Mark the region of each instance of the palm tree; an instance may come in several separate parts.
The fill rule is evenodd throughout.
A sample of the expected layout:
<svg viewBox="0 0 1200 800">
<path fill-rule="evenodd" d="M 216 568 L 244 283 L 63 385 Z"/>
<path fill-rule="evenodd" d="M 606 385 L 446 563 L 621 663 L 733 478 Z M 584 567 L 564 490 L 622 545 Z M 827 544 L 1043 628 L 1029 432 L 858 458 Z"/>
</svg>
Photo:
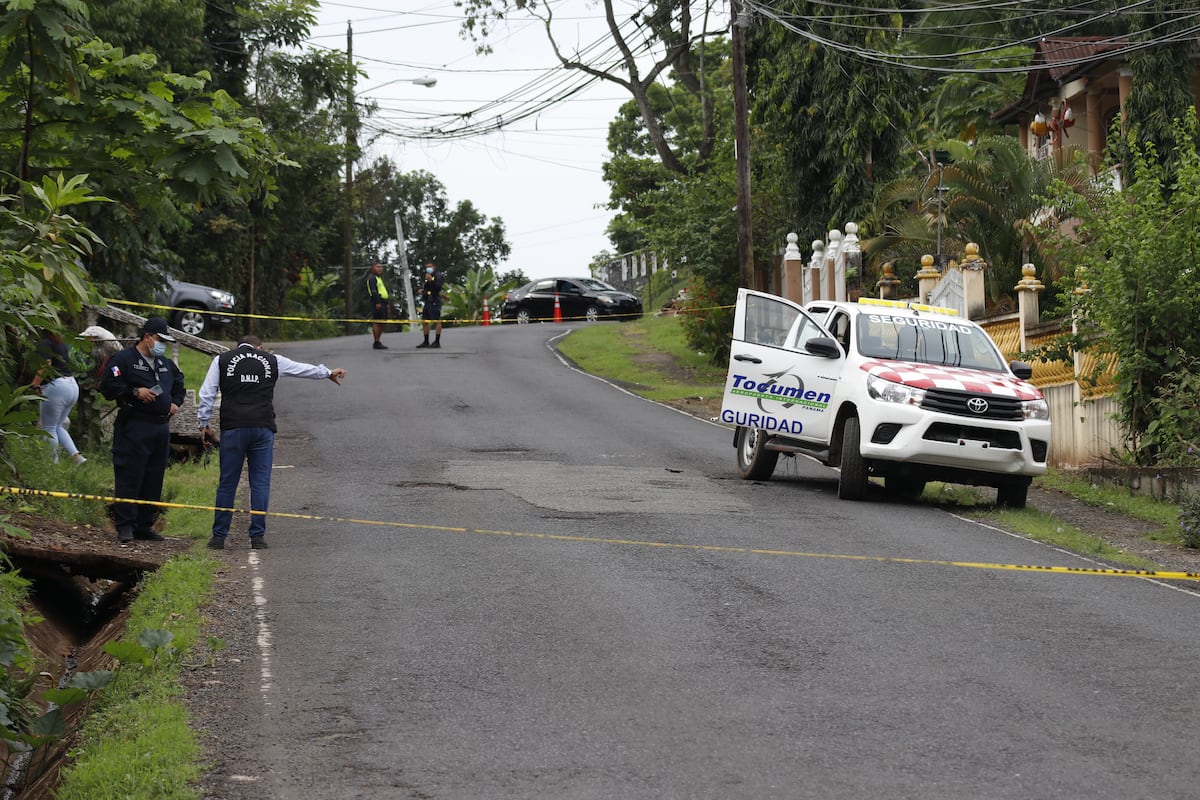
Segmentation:
<svg viewBox="0 0 1200 800">
<path fill-rule="evenodd" d="M 941 142 L 937 148 L 947 155 L 944 169 L 922 177 L 904 177 L 883 186 L 875 196 L 874 216 L 884 233 L 864 243 L 864 253 L 875 263 L 892 260 L 916 266 L 922 254 L 934 254 L 940 230 L 943 253 L 962 253 L 968 241 L 977 243 L 985 260 L 990 264 L 989 293 L 993 300 L 1010 293 L 1021 276 L 1021 265 L 1032 261 L 1047 284 L 1061 277 L 1067 269 L 1055 261 L 1052 249 L 1044 247 L 1038 226 L 1061 219 L 1067 210 L 1046 204 L 1051 185 L 1059 180 L 1086 197 L 1094 194 L 1094 180 L 1085 162 L 1067 150 L 1059 160 L 1030 158 L 1016 138 L 1001 135 L 984 137 L 974 144 L 955 139 Z M 939 210 L 939 177 L 942 196 Z"/>
<path fill-rule="evenodd" d="M 284 313 L 289 316 L 301 317 L 296 320 L 284 320 L 281 325 L 281 336 L 286 339 L 304 339 L 321 338 L 337 335 L 338 325 L 330 320 L 338 317 L 340 299 L 334 290 L 338 277 L 337 272 L 331 272 L 319 277 L 310 266 L 304 266 L 299 272 L 299 281 L 287 291 L 287 300 Z"/>
<path fill-rule="evenodd" d="M 493 316 L 498 316 L 498 305 L 509 290 L 516 287 L 517 282 L 510 281 L 498 286 L 494 268 L 488 267 L 476 269 L 468 269 L 462 285 L 449 285 L 444 288 L 447 299 L 444 309 L 444 318 L 477 321 L 481 320 L 485 297 Z"/>
</svg>

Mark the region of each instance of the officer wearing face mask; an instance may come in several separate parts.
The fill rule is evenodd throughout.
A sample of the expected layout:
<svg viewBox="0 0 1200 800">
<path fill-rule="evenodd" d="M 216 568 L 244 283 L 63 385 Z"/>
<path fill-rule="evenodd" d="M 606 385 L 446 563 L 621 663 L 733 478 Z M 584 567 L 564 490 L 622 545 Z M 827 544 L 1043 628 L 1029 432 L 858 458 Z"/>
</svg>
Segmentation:
<svg viewBox="0 0 1200 800">
<path fill-rule="evenodd" d="M 103 367 L 99 388 L 104 397 L 117 402 L 118 412 L 114 429 L 112 452 L 116 497 L 135 500 L 159 501 L 169 455 L 170 433 L 169 422 L 183 403 L 185 394 L 184 377 L 176 364 L 165 356 L 167 342 L 175 342 L 164 319 L 151 317 L 144 324 L 137 342 L 113 355 Z M 130 503 L 114 503 L 114 514 L 119 543 L 126 543 L 136 539 L 158 541 L 164 538 L 153 530 L 153 524 L 160 511 L 154 506 Z"/>
<path fill-rule="evenodd" d="M 433 263 L 426 263 L 425 272 L 420 292 L 423 304 L 421 313 L 423 334 L 423 343 L 416 348 L 441 348 L 440 340 L 442 331 L 441 312 L 441 306 L 443 298 L 443 278 L 436 272 Z M 431 325 L 435 327 L 435 339 L 432 344 L 429 340 L 429 336 Z"/>
</svg>

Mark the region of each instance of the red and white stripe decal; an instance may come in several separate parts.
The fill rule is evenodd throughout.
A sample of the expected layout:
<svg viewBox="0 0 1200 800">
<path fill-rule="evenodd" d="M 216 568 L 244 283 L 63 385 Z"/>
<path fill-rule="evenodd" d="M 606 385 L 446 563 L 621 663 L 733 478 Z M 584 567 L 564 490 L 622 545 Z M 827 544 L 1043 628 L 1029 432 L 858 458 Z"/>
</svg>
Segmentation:
<svg viewBox="0 0 1200 800">
<path fill-rule="evenodd" d="M 1013 398 L 1024 401 L 1042 398 L 1040 391 L 1025 381 L 1007 376 L 968 369 L 890 360 L 871 360 L 861 363 L 860 368 L 872 375 L 894 382 L 917 388 L 928 389 L 937 388 Z"/>
</svg>

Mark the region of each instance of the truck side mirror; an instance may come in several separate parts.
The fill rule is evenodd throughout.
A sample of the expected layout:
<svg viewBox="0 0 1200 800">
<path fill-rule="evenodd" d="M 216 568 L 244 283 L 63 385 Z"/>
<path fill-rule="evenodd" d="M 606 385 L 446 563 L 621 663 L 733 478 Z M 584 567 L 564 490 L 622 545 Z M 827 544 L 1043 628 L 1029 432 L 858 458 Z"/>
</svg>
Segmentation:
<svg viewBox="0 0 1200 800">
<path fill-rule="evenodd" d="M 1024 380 L 1029 380 L 1032 376 L 1033 371 L 1031 366 L 1023 361 L 1015 360 L 1009 363 L 1010 369 L 1017 378 Z"/>
<path fill-rule="evenodd" d="M 842 354 L 840 347 L 834 339 L 829 337 L 817 337 L 807 340 L 804 346 L 806 351 L 815 355 L 826 358 L 840 358 Z"/>
</svg>

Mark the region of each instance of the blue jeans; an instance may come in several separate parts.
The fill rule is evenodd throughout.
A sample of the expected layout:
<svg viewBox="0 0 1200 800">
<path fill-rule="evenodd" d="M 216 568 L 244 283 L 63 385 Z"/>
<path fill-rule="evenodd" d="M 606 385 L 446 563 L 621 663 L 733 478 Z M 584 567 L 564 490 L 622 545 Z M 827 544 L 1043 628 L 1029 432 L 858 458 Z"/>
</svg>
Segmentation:
<svg viewBox="0 0 1200 800">
<path fill-rule="evenodd" d="M 220 475 L 215 504 L 219 508 L 232 508 L 242 473 L 243 463 L 247 464 L 250 489 L 250 506 L 252 511 L 264 512 L 268 511 L 273 454 L 274 433 L 267 427 L 232 428 L 221 432 L 220 449 Z M 228 535 L 232 519 L 232 511 L 218 511 L 214 513 L 212 536 L 223 539 Z M 266 514 L 251 514 L 249 535 L 253 537 L 265 535 Z"/>
<path fill-rule="evenodd" d="M 69 457 L 79 452 L 68 430 L 69 415 L 79 398 L 79 389 L 75 377 L 65 376 L 43 383 L 43 401 L 39 406 L 40 426 L 51 437 L 54 454 L 54 462 L 58 461 L 58 448 L 64 449 Z"/>
</svg>

